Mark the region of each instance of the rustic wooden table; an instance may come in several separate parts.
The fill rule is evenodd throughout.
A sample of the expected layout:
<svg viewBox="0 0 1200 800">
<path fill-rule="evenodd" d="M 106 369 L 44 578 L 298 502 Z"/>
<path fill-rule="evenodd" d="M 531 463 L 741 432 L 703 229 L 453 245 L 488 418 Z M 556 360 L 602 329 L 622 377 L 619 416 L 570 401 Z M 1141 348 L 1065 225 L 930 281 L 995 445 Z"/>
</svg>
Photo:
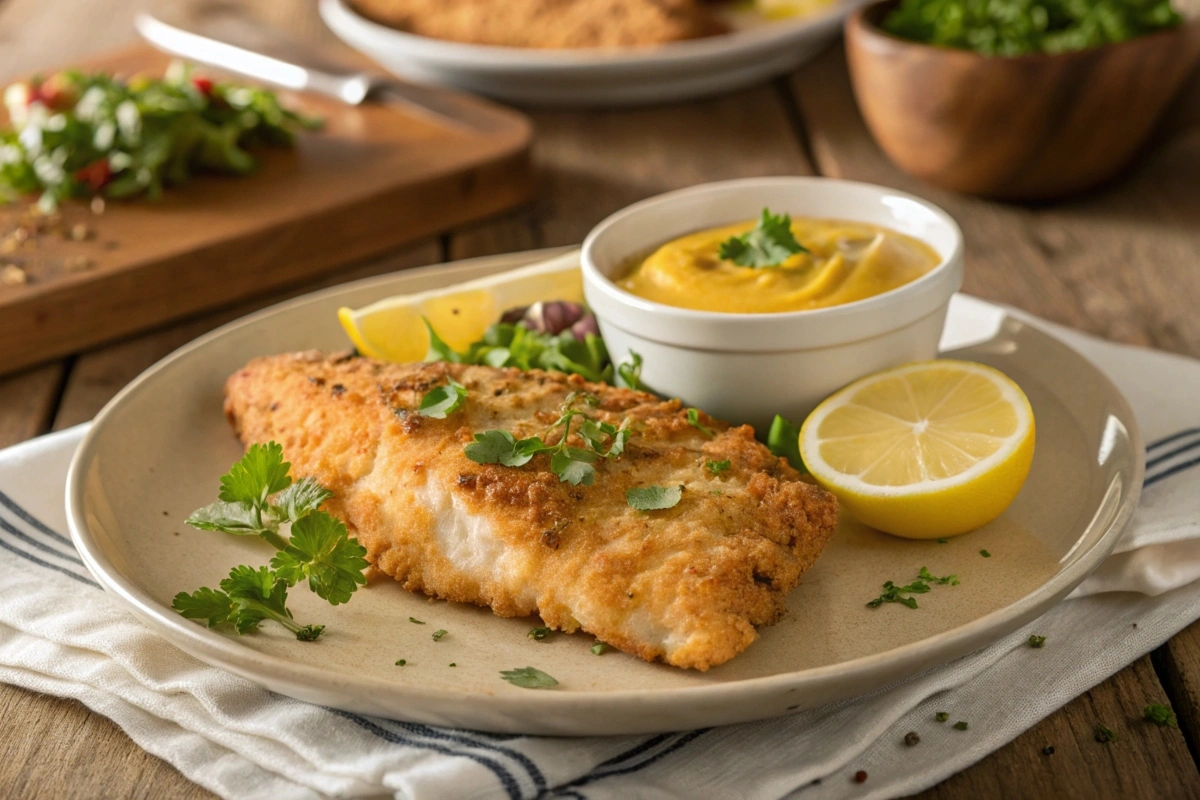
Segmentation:
<svg viewBox="0 0 1200 800">
<path fill-rule="evenodd" d="M 1130 175 L 1099 193 L 1074 202 L 1034 208 L 996 204 L 936 191 L 900 175 L 881 155 L 862 125 L 850 93 L 842 53 L 837 46 L 787 79 L 713 100 L 634 111 L 530 111 L 538 130 L 539 199 L 532 209 L 415 246 L 384 260 L 350 266 L 320 285 L 393 270 L 486 254 L 578 242 L 605 215 L 643 197 L 709 180 L 773 174 L 815 174 L 863 180 L 906 189 L 940 204 L 959 220 L 967 240 L 967 291 L 1109 339 L 1200 356 L 1200 138 L 1200 76 L 1182 96 L 1148 154 Z M 928 798 L 1123 798 L 1200 797 L 1200 624 L 1194 624 L 1158 649 L 1104 681 L 979 763 L 922 794 Z M 136 746 L 115 725 L 76 702 L 0 685 L 0 795 L 11 798 L 212 797 Z M 275 295 L 0 379 L 0 447 L 86 421 L 122 386 L 163 355 L 219 324 L 282 299 Z M 9 79 L 134 40 L 131 20 L 139 0 L 0 0 L 0 79 Z M 327 41 L 309 0 L 250 0 L 281 26 Z M 1179 715 L 1180 729 L 1162 729 L 1138 722 L 1143 706 L 1168 701 Z M 1094 742 L 1094 725 L 1103 720 L 1121 737 L 1111 746 Z M 316 287 L 295 287 L 293 295 Z"/>
</svg>

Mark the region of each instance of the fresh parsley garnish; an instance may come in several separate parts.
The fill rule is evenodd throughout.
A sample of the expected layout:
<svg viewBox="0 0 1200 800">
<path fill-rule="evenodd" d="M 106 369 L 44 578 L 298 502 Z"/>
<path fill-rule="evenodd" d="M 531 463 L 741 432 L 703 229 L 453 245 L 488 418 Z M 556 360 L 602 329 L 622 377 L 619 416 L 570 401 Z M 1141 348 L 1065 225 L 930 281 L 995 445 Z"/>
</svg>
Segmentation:
<svg viewBox="0 0 1200 800">
<path fill-rule="evenodd" d="M 643 364 L 643 357 L 630 349 L 629 354 L 629 360 L 623 362 L 617 366 L 617 378 L 616 385 L 640 391 L 649 391 L 642 382 L 640 378 Z"/>
<path fill-rule="evenodd" d="M 436 332 L 426 318 L 425 323 L 431 342 L 424 360 L 498 367 L 516 367 L 523 370 L 542 369 L 582 375 L 587 381 L 613 383 L 614 368 L 602 338 L 594 333 L 586 333 L 580 339 L 570 329 L 554 334 L 537 331 L 516 323 L 498 322 L 488 328 L 481 339 L 473 343 L 463 352 L 454 351 Z"/>
<path fill-rule="evenodd" d="M 1105 744 L 1117 741 L 1119 737 L 1117 733 L 1103 723 L 1097 723 L 1094 730 L 1094 737 L 1097 742 Z"/>
<path fill-rule="evenodd" d="M 962 731 L 967 730 L 969 726 L 967 722 L 959 720 L 952 727 L 957 730 Z"/>
<path fill-rule="evenodd" d="M 810 252 L 796 240 L 791 230 L 791 220 L 788 214 L 776 215 L 764 208 L 756 227 L 750 231 L 730 238 L 721 243 L 718 248 L 718 257 L 742 267 L 757 268 L 777 267 L 793 255 Z"/>
<path fill-rule="evenodd" d="M 447 635 L 448 631 L 443 629 L 439 629 L 432 634 L 432 638 L 434 642 L 440 641 L 443 637 Z"/>
<path fill-rule="evenodd" d="M 405 666 L 407 663 L 406 659 L 400 658 L 402 659 L 398 659 L 395 663 L 396 666 Z"/>
<path fill-rule="evenodd" d="M 702 424 L 699 420 L 700 411 L 696 408 L 688 407 L 686 413 L 688 424 L 700 431 L 710 438 L 714 438 L 715 434 L 710 428 Z"/>
<path fill-rule="evenodd" d="M 538 641 L 544 641 L 550 634 L 552 630 L 548 627 L 538 627 L 530 630 L 527 637 Z"/>
<path fill-rule="evenodd" d="M 609 646 L 605 643 L 598 640 L 591 648 L 591 652 L 595 655 L 602 655 L 606 650 Z"/>
<path fill-rule="evenodd" d="M 444 419 L 449 415 L 463 406 L 468 396 L 468 390 L 452 378 L 448 378 L 448 384 L 431 389 L 423 398 L 419 406 L 419 413 L 424 416 L 436 419 Z"/>
<path fill-rule="evenodd" d="M 982 548 L 979 552 L 981 556 L 985 558 L 989 558 L 991 557 L 991 553 L 987 550 Z"/>
<path fill-rule="evenodd" d="M 1177 721 L 1175 713 L 1169 706 L 1164 704 L 1154 703 L 1145 707 L 1143 711 L 1143 719 L 1152 722 L 1160 727 L 1177 727 Z"/>
<path fill-rule="evenodd" d="M 410 616 L 409 619 L 410 623 L 421 625 L 425 625 L 426 623 L 415 618 Z"/>
<path fill-rule="evenodd" d="M 769 429 L 767 440 L 767 447 L 774 455 L 785 458 L 792 467 L 803 473 L 807 471 L 800 453 L 799 444 L 799 426 L 779 415 L 776 415 Z"/>
<path fill-rule="evenodd" d="M 935 720 L 940 723 L 948 722 L 949 716 L 948 712 L 943 711 L 939 711 L 935 713 Z"/>
<path fill-rule="evenodd" d="M 721 461 L 710 460 L 706 461 L 706 467 L 712 474 L 717 475 L 731 468 L 731 460 L 726 459 Z"/>
<path fill-rule="evenodd" d="M 527 463 L 535 456 L 542 453 L 550 454 L 550 470 L 563 481 L 576 485 L 590 485 L 594 482 L 595 470 L 593 465 L 601 459 L 615 459 L 623 454 L 631 434 L 630 423 L 627 418 L 619 426 L 593 418 L 575 405 L 582 402 L 595 407 L 599 401 L 593 394 L 571 392 L 561 407 L 561 415 L 543 435 L 517 440 L 509 431 L 491 430 L 474 434 L 474 441 L 465 446 L 464 453 L 469 459 L 478 463 L 518 467 Z M 575 432 L 585 444 L 584 448 L 569 445 L 573 423 L 577 417 L 581 420 Z M 545 441 L 558 428 L 562 429 L 557 443 L 549 446 Z"/>
<path fill-rule="evenodd" d="M 939 544 L 944 544 L 948 543 L 949 540 L 945 538 L 937 538 L 936 541 Z"/>
<path fill-rule="evenodd" d="M 516 686 L 529 689 L 547 689 L 558 685 L 558 681 L 546 673 L 532 667 L 525 667 L 506 671 L 501 671 L 500 674 L 503 679 Z"/>
<path fill-rule="evenodd" d="M 1045 636 L 1040 636 L 1035 634 L 1031 634 L 1028 640 L 1028 643 L 1031 648 L 1038 649 L 1042 648 L 1045 644 L 1046 638 Z"/>
<path fill-rule="evenodd" d="M 626 492 L 626 500 L 629 507 L 641 511 L 648 511 L 669 509 L 677 505 L 681 500 L 683 489 L 682 485 L 669 487 L 655 486 L 630 488 Z"/>
<path fill-rule="evenodd" d="M 870 608 L 877 608 L 886 603 L 898 603 L 913 609 L 918 608 L 917 599 L 911 595 L 929 593 L 931 584 L 957 586 L 960 580 L 953 574 L 941 578 L 930 574 L 926 567 L 920 567 L 918 578 L 907 585 L 897 585 L 892 581 L 888 581 L 883 584 L 881 595 L 865 604 Z"/>
<path fill-rule="evenodd" d="M 250 633 L 265 619 L 275 620 L 304 641 L 316 640 L 324 626 L 296 624 L 286 606 L 287 589 L 306 579 L 311 590 L 334 605 L 347 602 L 359 586 L 365 583 L 366 549 L 349 536 L 344 524 L 318 507 L 333 494 L 309 477 L 293 483 L 279 443 L 253 444 L 220 480 L 219 500 L 193 513 L 186 522 L 194 528 L 238 535 L 259 535 L 278 550 L 269 567 L 236 566 L 217 591 L 205 586 L 190 594 L 181 591 L 174 599 L 172 606 L 186 618 L 205 621 L 211 627 L 229 622 L 239 634 Z M 290 539 L 283 536 L 279 527 L 290 523 Z"/>
</svg>

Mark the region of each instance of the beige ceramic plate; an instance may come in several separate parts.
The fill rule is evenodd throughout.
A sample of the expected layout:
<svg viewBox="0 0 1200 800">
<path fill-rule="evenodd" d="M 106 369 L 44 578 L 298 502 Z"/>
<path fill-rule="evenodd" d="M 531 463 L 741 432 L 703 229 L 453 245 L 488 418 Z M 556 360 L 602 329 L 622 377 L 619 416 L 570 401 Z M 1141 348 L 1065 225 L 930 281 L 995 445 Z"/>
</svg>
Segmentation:
<svg viewBox="0 0 1200 800">
<path fill-rule="evenodd" d="M 790 599 L 790 613 L 737 659 L 704 673 L 645 663 L 614 651 L 596 657 L 588 635 L 558 635 L 539 643 L 526 636 L 536 619 L 501 619 L 482 609 L 426 600 L 387 580 L 375 581 L 345 606 L 331 607 L 309 592 L 293 591 L 296 617 L 328 625 L 318 643 L 299 643 L 276 625 L 243 637 L 204 628 L 177 615 L 169 606 L 175 593 L 217 583 L 234 563 L 264 564 L 271 554 L 262 542 L 186 528 L 187 513 L 215 498 L 218 478 L 241 453 L 221 411 L 224 378 L 254 356 L 298 349 L 346 347 L 334 313 L 339 305 L 361 306 L 385 296 L 438 288 L 527 263 L 543 253 L 511 255 L 407 272 L 320 292 L 237 321 L 184 347 L 144 373 L 102 411 L 75 457 L 68 481 L 67 512 L 74 541 L 94 576 L 155 631 L 194 656 L 286 695 L 347 710 L 422 722 L 495 731 L 558 734 L 626 734 L 675 730 L 765 718 L 865 693 L 978 649 L 1039 615 L 1068 593 L 1107 556 L 1136 503 L 1143 476 L 1142 443 L 1130 408 L 1111 383 L 1082 357 L 1048 335 L 984 304 L 962 301 L 953 306 L 948 329 L 986 340 L 953 354 L 993 365 L 1014 378 L 1028 394 L 1037 417 L 1039 442 L 1030 478 L 1014 505 L 995 523 L 945 544 L 900 540 L 847 522 Z M 913 579 L 922 565 L 937 574 L 958 573 L 962 584 L 922 595 L 917 611 L 893 604 L 872 610 L 864 606 L 884 581 Z M 562 685 L 546 692 L 521 689 L 501 681 L 498 671 L 531 665 L 554 675 Z M 450 632 L 438 643 L 430 635 L 439 627 Z"/>
</svg>

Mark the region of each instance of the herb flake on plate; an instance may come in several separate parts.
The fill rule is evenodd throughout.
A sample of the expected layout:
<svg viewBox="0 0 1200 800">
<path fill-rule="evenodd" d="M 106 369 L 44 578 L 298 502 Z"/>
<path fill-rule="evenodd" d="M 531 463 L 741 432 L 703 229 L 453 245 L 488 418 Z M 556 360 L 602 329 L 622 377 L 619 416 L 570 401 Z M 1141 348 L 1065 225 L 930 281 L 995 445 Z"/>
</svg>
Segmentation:
<svg viewBox="0 0 1200 800">
<path fill-rule="evenodd" d="M 525 667 L 501 672 L 502 679 L 520 688 L 535 689 L 547 689 L 558 685 L 558 681 L 546 673 L 533 667 Z"/>
<path fill-rule="evenodd" d="M 674 507 L 681 501 L 683 486 L 662 487 L 658 486 L 629 488 L 626 492 L 626 498 L 628 506 L 636 510 L 643 511 L 664 510 Z"/>
</svg>

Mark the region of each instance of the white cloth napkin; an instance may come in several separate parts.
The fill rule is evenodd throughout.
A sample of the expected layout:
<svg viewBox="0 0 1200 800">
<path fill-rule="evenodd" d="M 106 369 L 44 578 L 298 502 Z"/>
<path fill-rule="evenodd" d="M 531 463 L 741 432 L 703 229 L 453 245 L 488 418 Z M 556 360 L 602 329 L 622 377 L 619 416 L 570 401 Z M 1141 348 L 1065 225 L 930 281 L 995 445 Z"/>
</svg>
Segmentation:
<svg viewBox="0 0 1200 800">
<path fill-rule="evenodd" d="M 864 697 L 776 720 L 682 733 L 624 738 L 561 739 L 485 734 L 366 717 L 293 701 L 193 659 L 152 634 L 98 588 L 81 564 L 65 534 L 63 486 L 67 463 L 85 428 L 78 427 L 0 452 L 0 681 L 59 696 L 73 697 L 119 724 L 140 746 L 172 763 L 186 776 L 226 798 L 398 797 L 403 798 L 677 798 L 890 798 L 924 789 L 983 757 L 1076 696 L 1155 647 L 1200 615 L 1200 502 L 1194 489 L 1200 461 L 1200 363 L 1160 353 L 1114 345 L 1055 327 L 1055 332 L 1102 367 L 1130 398 L 1149 444 L 1146 486 L 1141 505 L 1115 554 L 1075 594 L 1032 625 L 966 658 Z M 1004 311 L 962 296 L 955 299 L 945 343 L 950 345 L 988 337 L 988 319 L 998 320 Z M 971 723 L 967 732 L 933 721 L 936 709 Z M 1034 651 L 1025 643 L 1032 631 L 1047 637 L 1045 648 Z M 901 741 L 910 729 L 920 733 L 921 744 L 907 748 Z M 865 785 L 852 782 L 858 769 L 870 774 Z"/>
</svg>

